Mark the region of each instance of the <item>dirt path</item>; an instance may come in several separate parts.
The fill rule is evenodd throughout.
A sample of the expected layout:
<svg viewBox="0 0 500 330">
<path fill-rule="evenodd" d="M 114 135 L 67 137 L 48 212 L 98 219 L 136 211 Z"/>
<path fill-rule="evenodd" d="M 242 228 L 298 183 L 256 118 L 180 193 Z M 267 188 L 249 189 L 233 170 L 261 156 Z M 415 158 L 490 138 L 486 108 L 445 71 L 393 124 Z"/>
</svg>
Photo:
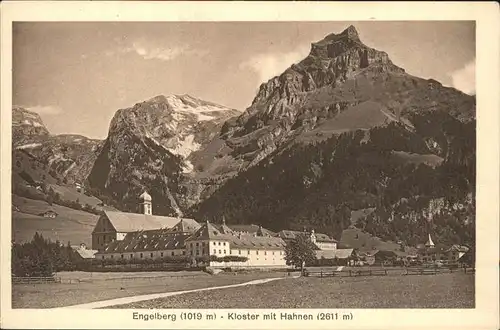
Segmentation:
<svg viewBox="0 0 500 330">
<path fill-rule="evenodd" d="M 213 287 L 180 291 L 160 293 L 143 295 L 134 296 L 100 301 L 82 304 L 74 305 L 63 307 L 58 307 L 57 309 L 63 308 L 64 309 L 72 308 L 75 309 L 88 309 L 103 308 L 111 306 L 126 304 L 148 300 L 162 298 L 179 295 L 187 293 L 197 292 L 221 289 L 252 285 L 262 284 L 282 279 L 285 279 L 285 277 L 278 278 L 271 278 L 254 280 L 244 283 Z M 299 276 L 290 276 L 289 278 L 295 278 Z"/>
</svg>

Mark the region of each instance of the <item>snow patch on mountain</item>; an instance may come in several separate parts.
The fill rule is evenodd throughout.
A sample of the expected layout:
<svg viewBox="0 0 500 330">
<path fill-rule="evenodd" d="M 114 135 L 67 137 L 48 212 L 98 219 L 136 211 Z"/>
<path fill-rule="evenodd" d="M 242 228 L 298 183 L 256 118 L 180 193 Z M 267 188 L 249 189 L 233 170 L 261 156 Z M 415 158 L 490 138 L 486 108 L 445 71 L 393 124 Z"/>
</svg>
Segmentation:
<svg viewBox="0 0 500 330">
<path fill-rule="evenodd" d="M 40 143 L 29 143 L 31 144 L 27 144 L 16 147 L 15 149 L 19 150 L 24 149 L 31 149 L 36 148 L 42 146 L 42 144 Z"/>
<path fill-rule="evenodd" d="M 181 139 L 178 140 L 178 144 L 175 147 L 171 148 L 167 148 L 173 153 L 181 156 L 184 158 L 188 157 L 191 153 L 200 149 L 201 145 L 198 143 L 194 141 L 194 135 L 190 134 Z"/>
</svg>

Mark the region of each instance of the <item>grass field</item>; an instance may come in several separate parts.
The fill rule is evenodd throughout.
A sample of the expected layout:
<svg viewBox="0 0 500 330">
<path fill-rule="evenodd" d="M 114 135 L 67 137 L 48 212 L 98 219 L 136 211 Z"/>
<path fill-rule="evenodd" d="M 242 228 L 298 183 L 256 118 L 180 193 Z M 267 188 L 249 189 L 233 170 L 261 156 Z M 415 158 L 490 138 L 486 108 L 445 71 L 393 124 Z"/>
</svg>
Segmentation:
<svg viewBox="0 0 500 330">
<path fill-rule="evenodd" d="M 13 195 L 12 198 L 13 203 L 19 207 L 21 212 L 12 212 L 12 235 L 16 242 L 23 242 L 30 241 L 36 232 L 42 233 L 45 238 L 49 238 L 53 241 L 58 240 L 66 244 L 69 240 L 74 246 L 85 242 L 89 247 L 91 244 L 91 233 L 98 219 L 97 215 L 61 206 L 54 204 L 50 206 L 44 201 L 29 199 Z M 46 218 L 36 215 L 48 210 L 53 210 L 59 214 L 56 218 Z"/>
<path fill-rule="evenodd" d="M 257 279 L 283 276 L 283 273 L 265 272 L 259 273 L 233 274 L 229 273 L 225 274 L 211 275 L 201 272 L 172 272 L 96 273 L 88 273 L 77 272 L 56 275 L 65 278 L 80 278 L 86 282 L 67 284 L 54 283 L 50 284 L 13 284 L 12 289 L 12 308 L 52 308 L 79 304 L 110 299 L 146 294 L 178 291 L 226 285 L 242 283 Z"/>
<path fill-rule="evenodd" d="M 451 274 L 371 277 L 324 278 L 290 278 L 255 286 L 224 289 L 209 292 L 189 293 L 168 298 L 139 302 L 126 305 L 116 306 L 116 308 L 246 308 L 474 308 L 474 275 L 459 273 Z"/>
</svg>

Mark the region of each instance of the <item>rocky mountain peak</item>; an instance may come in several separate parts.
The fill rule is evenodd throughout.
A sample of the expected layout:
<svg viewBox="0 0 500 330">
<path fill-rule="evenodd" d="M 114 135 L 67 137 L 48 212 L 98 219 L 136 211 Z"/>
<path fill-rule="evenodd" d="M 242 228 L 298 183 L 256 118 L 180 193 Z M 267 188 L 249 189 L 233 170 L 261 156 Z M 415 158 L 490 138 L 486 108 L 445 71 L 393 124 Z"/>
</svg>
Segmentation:
<svg viewBox="0 0 500 330">
<path fill-rule="evenodd" d="M 343 31 L 341 33 L 337 34 L 334 33 L 330 34 L 323 39 L 323 42 L 328 42 L 349 41 L 353 41 L 361 43 L 358 32 L 354 26 L 352 25 L 351 25 Z"/>
</svg>

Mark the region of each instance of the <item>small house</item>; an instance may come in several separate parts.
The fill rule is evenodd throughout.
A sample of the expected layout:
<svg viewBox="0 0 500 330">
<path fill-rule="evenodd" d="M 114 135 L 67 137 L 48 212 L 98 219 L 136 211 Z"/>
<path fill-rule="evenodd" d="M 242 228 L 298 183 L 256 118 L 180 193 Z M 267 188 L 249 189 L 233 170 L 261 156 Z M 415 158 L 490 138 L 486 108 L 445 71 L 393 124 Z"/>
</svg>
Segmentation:
<svg viewBox="0 0 500 330">
<path fill-rule="evenodd" d="M 39 214 L 39 216 L 42 216 L 48 218 L 56 218 L 58 216 L 58 212 L 57 214 L 56 212 L 52 210 L 49 210 Z"/>
</svg>

